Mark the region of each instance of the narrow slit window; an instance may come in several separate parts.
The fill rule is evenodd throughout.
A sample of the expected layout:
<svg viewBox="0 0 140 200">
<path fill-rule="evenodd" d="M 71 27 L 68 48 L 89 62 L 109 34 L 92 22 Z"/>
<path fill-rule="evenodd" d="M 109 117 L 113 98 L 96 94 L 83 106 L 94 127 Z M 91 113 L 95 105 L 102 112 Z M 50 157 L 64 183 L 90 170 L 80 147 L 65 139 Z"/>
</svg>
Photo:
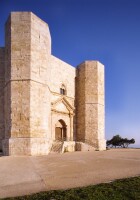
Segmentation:
<svg viewBox="0 0 140 200">
<path fill-rule="evenodd" d="M 64 85 L 62 85 L 60 89 L 60 94 L 62 95 L 66 95 L 66 90 Z"/>
</svg>

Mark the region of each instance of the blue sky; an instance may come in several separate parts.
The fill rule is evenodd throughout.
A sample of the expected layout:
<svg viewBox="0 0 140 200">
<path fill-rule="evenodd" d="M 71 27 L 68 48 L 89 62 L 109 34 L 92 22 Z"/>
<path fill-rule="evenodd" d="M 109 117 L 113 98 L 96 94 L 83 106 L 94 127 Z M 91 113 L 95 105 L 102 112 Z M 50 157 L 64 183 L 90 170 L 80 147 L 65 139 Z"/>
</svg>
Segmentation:
<svg viewBox="0 0 140 200">
<path fill-rule="evenodd" d="M 134 138 L 136 139 L 136 146 L 140 145 L 140 66 L 140 0 L 0 0 L 0 46 L 4 46 L 4 24 L 8 16 L 11 11 L 31 11 L 39 17 L 49 24 L 52 40 L 52 54 L 74 66 L 76 66 L 84 60 L 98 60 L 105 65 L 106 83 L 105 87 L 106 91 L 106 139 L 110 139 L 114 134 L 119 134 L 123 137 Z"/>
</svg>

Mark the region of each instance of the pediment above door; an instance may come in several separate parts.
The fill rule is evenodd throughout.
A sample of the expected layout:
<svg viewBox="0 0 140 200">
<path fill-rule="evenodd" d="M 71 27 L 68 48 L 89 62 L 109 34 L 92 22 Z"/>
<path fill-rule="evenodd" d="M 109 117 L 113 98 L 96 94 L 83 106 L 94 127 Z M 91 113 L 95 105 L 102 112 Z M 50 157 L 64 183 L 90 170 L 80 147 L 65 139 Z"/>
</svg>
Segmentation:
<svg viewBox="0 0 140 200">
<path fill-rule="evenodd" d="M 73 114 L 74 110 L 73 106 L 71 105 L 65 97 L 61 97 L 63 98 L 60 98 L 55 101 L 51 103 L 51 110 L 57 112 L 59 112 L 67 114 Z"/>
</svg>

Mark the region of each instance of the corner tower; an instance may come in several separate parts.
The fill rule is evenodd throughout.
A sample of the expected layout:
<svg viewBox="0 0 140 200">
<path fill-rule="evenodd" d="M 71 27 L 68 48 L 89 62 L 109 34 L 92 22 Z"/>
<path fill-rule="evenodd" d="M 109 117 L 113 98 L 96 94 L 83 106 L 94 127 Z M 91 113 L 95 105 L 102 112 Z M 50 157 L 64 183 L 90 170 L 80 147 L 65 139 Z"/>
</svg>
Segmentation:
<svg viewBox="0 0 140 200">
<path fill-rule="evenodd" d="M 105 138 L 104 131 L 104 77 L 104 66 L 100 63 L 96 61 L 85 61 L 85 62 L 81 64 L 77 67 L 76 84 L 76 140 L 78 141 L 82 141 L 93 146 L 95 149 L 100 150 L 105 150 L 106 148 Z"/>
<path fill-rule="evenodd" d="M 12 12 L 9 17 L 5 27 L 6 28 L 5 45 L 5 138 L 3 141 L 3 150 L 5 155 L 32 155 L 47 154 L 49 150 L 49 134 L 50 126 L 49 128 L 50 120 L 49 122 L 50 110 L 50 92 L 48 87 L 48 83 L 50 75 L 50 70 L 48 65 L 51 53 L 51 39 L 49 30 L 48 25 L 36 16 L 30 12 Z"/>
<path fill-rule="evenodd" d="M 0 152 L 2 149 L 2 140 L 4 139 L 5 129 L 5 124 L 4 120 L 5 122 L 4 117 L 5 119 L 4 112 L 4 95 L 5 79 L 4 75 L 5 73 L 5 49 L 4 47 L 0 47 Z"/>
</svg>

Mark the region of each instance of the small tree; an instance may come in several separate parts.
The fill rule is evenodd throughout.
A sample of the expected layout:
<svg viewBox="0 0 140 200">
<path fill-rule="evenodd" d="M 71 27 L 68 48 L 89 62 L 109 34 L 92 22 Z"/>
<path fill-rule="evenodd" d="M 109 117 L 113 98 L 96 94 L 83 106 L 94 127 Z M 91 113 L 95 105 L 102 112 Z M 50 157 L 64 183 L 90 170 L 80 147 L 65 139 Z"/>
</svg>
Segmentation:
<svg viewBox="0 0 140 200">
<path fill-rule="evenodd" d="M 122 138 L 121 139 L 120 135 L 115 135 L 117 136 L 112 136 L 114 137 L 110 140 L 107 140 L 107 146 L 113 146 L 111 147 L 115 146 L 116 149 L 117 146 L 121 146 L 121 142 Z"/>
<path fill-rule="evenodd" d="M 129 140 L 130 139 L 125 138 L 123 139 L 122 137 L 122 145 L 120 145 L 124 148 L 127 148 L 130 144 L 134 144 L 135 142 L 135 140 L 133 138 Z"/>
<path fill-rule="evenodd" d="M 136 143 L 135 142 L 135 140 L 133 138 L 129 140 L 130 139 L 124 138 L 123 139 L 120 135 L 117 135 L 113 136 L 111 140 L 107 140 L 106 144 L 108 145 L 106 146 L 110 146 L 113 147 L 113 145 L 116 149 L 117 146 L 122 146 L 120 147 L 127 148 L 128 146 L 128 145 Z"/>
</svg>

